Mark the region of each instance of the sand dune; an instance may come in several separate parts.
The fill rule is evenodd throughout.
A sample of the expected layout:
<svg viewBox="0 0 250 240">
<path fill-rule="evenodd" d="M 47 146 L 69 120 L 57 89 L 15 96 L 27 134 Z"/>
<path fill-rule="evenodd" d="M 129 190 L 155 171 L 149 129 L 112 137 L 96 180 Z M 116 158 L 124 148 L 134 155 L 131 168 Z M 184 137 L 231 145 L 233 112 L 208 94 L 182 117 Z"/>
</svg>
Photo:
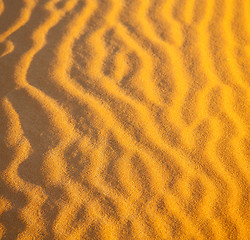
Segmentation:
<svg viewBox="0 0 250 240">
<path fill-rule="evenodd" d="M 0 0 L 0 226 L 0 239 L 162 239 L 250 239 L 249 190 L 249 172 L 250 146 L 249 121 L 250 47 L 250 0 L 70 0 Z"/>
</svg>

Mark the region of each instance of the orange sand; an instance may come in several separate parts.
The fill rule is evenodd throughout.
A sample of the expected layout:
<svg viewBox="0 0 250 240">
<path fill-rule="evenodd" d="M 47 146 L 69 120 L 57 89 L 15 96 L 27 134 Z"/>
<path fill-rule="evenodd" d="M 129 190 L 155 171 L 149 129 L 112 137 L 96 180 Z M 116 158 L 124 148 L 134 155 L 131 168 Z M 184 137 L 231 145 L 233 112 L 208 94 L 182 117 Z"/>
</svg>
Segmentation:
<svg viewBox="0 0 250 240">
<path fill-rule="evenodd" d="M 61 240 L 80 239 L 142 239 L 236 239 L 249 240 L 249 174 L 250 138 L 249 131 L 250 35 L 250 0 L 19 0 L 0 0 L 0 239 L 57 239 Z"/>
</svg>

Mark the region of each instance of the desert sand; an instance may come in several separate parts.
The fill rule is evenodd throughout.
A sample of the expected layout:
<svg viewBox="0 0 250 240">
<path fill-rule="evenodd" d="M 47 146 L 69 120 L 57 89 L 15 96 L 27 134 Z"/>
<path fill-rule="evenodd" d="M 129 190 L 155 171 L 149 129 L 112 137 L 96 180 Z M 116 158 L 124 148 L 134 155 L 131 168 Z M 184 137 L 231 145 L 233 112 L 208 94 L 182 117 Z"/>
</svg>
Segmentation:
<svg viewBox="0 0 250 240">
<path fill-rule="evenodd" d="M 18 240 L 55 239 L 61 240 L 80 239 L 106 240 L 117 239 L 125 240 L 168 239 L 198 240 L 203 239 L 250 240 L 249 182 L 250 136 L 249 132 L 250 34 L 250 0 L 0 0 L 0 239 Z"/>
</svg>

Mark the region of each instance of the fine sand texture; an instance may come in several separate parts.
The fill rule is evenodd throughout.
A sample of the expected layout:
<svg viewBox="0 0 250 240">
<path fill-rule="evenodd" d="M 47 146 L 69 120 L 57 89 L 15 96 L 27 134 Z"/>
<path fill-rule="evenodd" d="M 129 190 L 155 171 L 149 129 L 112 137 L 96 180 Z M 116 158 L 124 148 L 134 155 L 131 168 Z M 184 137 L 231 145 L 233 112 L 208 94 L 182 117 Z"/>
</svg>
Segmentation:
<svg viewBox="0 0 250 240">
<path fill-rule="evenodd" d="M 0 239 L 15 240 L 91 240 L 140 240 L 157 239 L 198 240 L 202 239 L 221 240 L 250 240 L 250 216 L 249 187 L 250 131 L 249 95 L 250 83 L 250 0 L 0 0 Z"/>
</svg>

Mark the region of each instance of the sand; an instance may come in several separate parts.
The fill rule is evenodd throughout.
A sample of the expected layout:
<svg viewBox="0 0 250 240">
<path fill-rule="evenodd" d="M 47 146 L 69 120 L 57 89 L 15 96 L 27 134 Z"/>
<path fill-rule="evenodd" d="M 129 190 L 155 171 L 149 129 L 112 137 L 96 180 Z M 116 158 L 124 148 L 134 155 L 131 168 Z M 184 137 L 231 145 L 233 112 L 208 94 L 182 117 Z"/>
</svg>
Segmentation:
<svg viewBox="0 0 250 240">
<path fill-rule="evenodd" d="M 157 239 L 234 239 L 250 240 L 249 182 L 250 136 L 249 132 L 250 34 L 250 0 L 14 0 L 0 0 L 0 239 L 57 239 L 61 240 L 80 239 L 132 239 L 136 240 Z"/>
</svg>

